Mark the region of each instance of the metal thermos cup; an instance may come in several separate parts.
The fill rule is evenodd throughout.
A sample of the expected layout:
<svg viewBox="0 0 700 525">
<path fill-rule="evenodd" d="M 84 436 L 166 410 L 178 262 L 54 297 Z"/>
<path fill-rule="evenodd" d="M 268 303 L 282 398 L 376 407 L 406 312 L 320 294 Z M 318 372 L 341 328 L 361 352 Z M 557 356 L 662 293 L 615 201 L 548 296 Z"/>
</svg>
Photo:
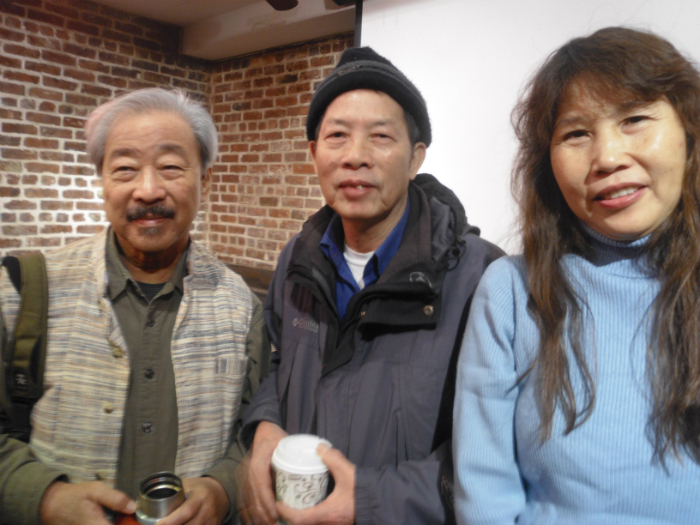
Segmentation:
<svg viewBox="0 0 700 525">
<path fill-rule="evenodd" d="M 134 516 L 136 522 L 141 525 L 154 525 L 160 520 L 166 517 L 183 503 L 186 498 L 180 478 L 171 472 L 158 472 L 143 479 L 139 486 L 139 496 L 137 502 L 137 509 L 135 515 L 122 518 L 131 518 L 132 524 Z M 123 525 L 127 525 L 128 521 L 122 521 Z"/>
</svg>

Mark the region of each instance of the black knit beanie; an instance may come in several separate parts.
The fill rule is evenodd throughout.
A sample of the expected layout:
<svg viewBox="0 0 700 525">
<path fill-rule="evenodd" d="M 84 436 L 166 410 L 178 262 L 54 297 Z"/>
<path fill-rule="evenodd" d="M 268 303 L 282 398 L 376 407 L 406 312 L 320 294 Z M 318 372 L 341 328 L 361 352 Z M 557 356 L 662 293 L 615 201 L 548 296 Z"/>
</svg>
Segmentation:
<svg viewBox="0 0 700 525">
<path fill-rule="evenodd" d="M 422 142 L 428 147 L 432 140 L 430 122 L 425 101 L 415 85 L 390 62 L 369 47 L 351 48 L 344 51 L 337 66 L 320 84 L 316 90 L 310 105 L 306 126 L 308 140 L 315 140 L 316 129 L 330 103 L 341 94 L 355 89 L 368 89 L 384 92 L 395 100 L 408 113 L 412 116 L 419 130 L 418 142 Z"/>
</svg>

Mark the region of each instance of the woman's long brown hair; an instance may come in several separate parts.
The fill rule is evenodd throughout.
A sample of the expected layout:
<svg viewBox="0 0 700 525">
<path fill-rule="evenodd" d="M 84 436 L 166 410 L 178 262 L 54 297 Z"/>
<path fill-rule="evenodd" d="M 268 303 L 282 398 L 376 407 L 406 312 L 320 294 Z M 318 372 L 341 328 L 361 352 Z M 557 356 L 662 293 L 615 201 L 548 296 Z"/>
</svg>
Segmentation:
<svg viewBox="0 0 700 525">
<path fill-rule="evenodd" d="M 526 374 L 534 372 L 541 417 L 541 434 L 544 441 L 551 436 L 554 412 L 559 408 L 565 416 L 567 434 L 590 417 L 595 404 L 595 375 L 585 357 L 581 342 L 585 298 L 577 296 L 561 265 L 562 255 L 571 253 L 585 256 L 591 248 L 580 223 L 568 207 L 555 181 L 550 162 L 550 145 L 559 105 L 566 90 L 573 80 L 581 81 L 593 92 L 614 103 L 630 101 L 651 102 L 665 97 L 677 111 L 685 128 L 688 153 L 680 202 L 669 218 L 651 236 L 643 249 L 649 266 L 662 285 L 654 303 L 647 357 L 649 383 L 653 396 L 653 406 L 648 428 L 653 440 L 656 458 L 663 462 L 668 451 L 677 456 L 682 449 L 700 463 L 700 140 L 700 76 L 694 66 L 667 41 L 651 33 L 618 27 L 601 29 L 589 37 L 574 39 L 552 54 L 531 80 L 513 113 L 512 120 L 520 145 L 512 180 L 512 191 L 520 207 L 520 220 L 529 291 L 528 306 L 539 328 L 540 342 L 538 357 Z M 583 382 L 583 399 L 575 399 L 569 370 L 577 370 Z"/>
</svg>

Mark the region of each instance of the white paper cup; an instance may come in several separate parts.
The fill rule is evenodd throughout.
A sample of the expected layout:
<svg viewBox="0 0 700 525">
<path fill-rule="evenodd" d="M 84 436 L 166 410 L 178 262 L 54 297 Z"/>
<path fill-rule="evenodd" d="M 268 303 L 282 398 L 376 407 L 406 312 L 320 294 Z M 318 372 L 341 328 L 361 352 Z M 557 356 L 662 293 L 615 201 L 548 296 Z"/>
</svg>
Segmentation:
<svg viewBox="0 0 700 525">
<path fill-rule="evenodd" d="M 332 446 L 330 442 L 317 436 L 306 434 L 295 434 L 283 438 L 279 443 L 272 456 L 272 464 L 275 475 L 276 499 L 293 508 L 299 509 L 313 506 L 319 503 L 325 498 L 328 481 L 328 469 L 316 452 L 318 445 L 323 442 L 330 447 Z"/>
</svg>

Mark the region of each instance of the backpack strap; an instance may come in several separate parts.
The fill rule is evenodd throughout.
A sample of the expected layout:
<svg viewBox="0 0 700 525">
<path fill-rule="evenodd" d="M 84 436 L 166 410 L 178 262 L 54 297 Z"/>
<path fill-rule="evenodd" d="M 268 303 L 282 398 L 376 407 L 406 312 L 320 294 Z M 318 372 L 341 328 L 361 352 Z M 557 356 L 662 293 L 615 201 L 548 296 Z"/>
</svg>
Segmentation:
<svg viewBox="0 0 700 525">
<path fill-rule="evenodd" d="M 21 306 L 14 335 L 14 348 L 9 359 L 8 382 L 10 393 L 13 401 L 36 402 L 43 393 L 43 380 L 46 350 L 46 337 L 48 326 L 48 284 L 44 256 L 40 253 L 33 253 L 18 257 L 20 269 L 20 284 Z"/>
<path fill-rule="evenodd" d="M 45 364 L 48 323 L 48 283 L 44 258 L 42 254 L 33 253 L 16 257 L 5 257 L 2 264 L 7 267 L 11 279 L 21 296 L 21 304 L 13 337 L 5 342 L 9 343 L 4 355 L 6 392 L 11 402 L 9 413 L 9 436 L 27 441 L 31 431 L 30 416 L 33 406 L 43 393 L 43 380 Z"/>
</svg>

